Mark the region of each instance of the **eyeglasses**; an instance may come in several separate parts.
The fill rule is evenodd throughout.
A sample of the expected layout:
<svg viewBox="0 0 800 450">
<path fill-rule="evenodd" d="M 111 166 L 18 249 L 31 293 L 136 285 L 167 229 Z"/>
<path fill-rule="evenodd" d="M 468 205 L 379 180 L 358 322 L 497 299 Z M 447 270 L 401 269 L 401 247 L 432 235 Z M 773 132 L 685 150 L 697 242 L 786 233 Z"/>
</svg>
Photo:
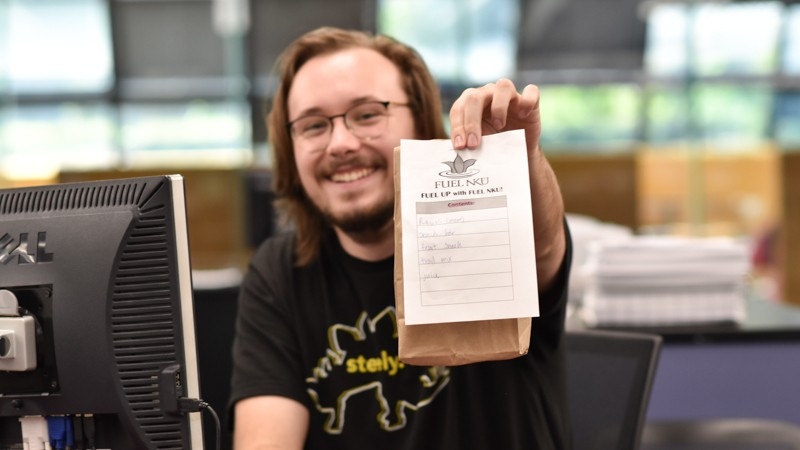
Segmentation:
<svg viewBox="0 0 800 450">
<path fill-rule="evenodd" d="M 314 148 L 324 148 L 329 142 L 333 128 L 333 119 L 342 117 L 345 125 L 351 133 L 360 138 L 366 140 L 377 138 L 386 130 L 389 105 L 402 106 L 409 106 L 409 104 L 386 101 L 370 101 L 355 105 L 342 114 L 327 116 L 316 114 L 304 116 L 289 122 L 287 126 L 297 143 Z"/>
</svg>

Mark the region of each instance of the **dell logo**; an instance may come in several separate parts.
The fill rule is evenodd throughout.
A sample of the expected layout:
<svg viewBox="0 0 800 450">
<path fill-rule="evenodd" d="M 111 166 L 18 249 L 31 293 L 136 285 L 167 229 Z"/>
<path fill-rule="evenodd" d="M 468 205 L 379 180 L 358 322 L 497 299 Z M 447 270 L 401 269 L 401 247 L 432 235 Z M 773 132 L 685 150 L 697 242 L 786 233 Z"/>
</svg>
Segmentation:
<svg viewBox="0 0 800 450">
<path fill-rule="evenodd" d="M 31 264 L 53 262 L 53 254 L 46 251 L 46 232 L 39 232 L 37 235 L 35 249 L 29 249 L 28 233 L 20 233 L 18 241 L 15 241 L 10 234 L 6 233 L 0 237 L 0 263 L 6 265 L 16 257 L 19 264 Z"/>
</svg>

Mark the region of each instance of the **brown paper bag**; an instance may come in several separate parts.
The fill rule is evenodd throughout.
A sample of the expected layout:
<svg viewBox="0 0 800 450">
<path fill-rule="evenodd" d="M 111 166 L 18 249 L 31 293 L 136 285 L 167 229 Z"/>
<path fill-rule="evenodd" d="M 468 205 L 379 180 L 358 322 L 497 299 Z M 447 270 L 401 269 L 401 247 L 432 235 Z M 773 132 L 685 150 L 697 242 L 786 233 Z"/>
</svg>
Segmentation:
<svg viewBox="0 0 800 450">
<path fill-rule="evenodd" d="M 394 212 L 395 232 L 395 250 L 394 273 L 395 297 L 398 333 L 399 359 L 409 365 L 438 365 L 453 366 L 485 361 L 512 359 L 526 354 L 529 350 L 531 327 L 531 318 L 506 319 L 412 325 L 406 325 L 404 315 L 402 237 L 402 225 L 399 170 L 400 166 L 400 147 L 395 147 L 394 153 L 395 208 Z"/>
</svg>

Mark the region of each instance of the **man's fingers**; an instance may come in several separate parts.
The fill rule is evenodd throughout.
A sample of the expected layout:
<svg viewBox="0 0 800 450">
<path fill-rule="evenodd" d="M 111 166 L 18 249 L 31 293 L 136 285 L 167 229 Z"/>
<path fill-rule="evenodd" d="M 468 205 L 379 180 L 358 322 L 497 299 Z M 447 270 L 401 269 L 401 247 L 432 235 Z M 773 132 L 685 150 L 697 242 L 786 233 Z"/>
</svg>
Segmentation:
<svg viewBox="0 0 800 450">
<path fill-rule="evenodd" d="M 471 88 L 464 91 L 451 108 L 450 116 L 452 139 L 455 149 L 474 148 L 479 145 L 481 133 L 481 123 L 483 116 L 483 112 L 487 98 L 485 86 L 481 88 Z"/>
</svg>

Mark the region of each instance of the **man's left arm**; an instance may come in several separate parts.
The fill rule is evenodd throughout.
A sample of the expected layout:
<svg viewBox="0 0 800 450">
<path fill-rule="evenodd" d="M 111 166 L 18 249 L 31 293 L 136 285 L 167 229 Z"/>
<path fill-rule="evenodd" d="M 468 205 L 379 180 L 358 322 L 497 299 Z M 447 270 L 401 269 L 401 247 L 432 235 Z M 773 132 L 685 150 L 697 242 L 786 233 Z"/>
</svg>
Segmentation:
<svg viewBox="0 0 800 450">
<path fill-rule="evenodd" d="M 509 130 L 521 129 L 525 131 L 528 156 L 536 254 L 537 278 L 540 291 L 549 291 L 557 280 L 565 256 L 566 236 L 564 225 L 564 205 L 557 179 L 539 145 L 541 126 L 539 107 L 539 88 L 534 85 L 526 85 L 520 93 L 509 79 L 501 79 L 496 82 L 465 90 L 454 103 L 450 111 L 451 139 L 455 149 L 477 148 L 481 141 L 481 136 Z"/>
</svg>

